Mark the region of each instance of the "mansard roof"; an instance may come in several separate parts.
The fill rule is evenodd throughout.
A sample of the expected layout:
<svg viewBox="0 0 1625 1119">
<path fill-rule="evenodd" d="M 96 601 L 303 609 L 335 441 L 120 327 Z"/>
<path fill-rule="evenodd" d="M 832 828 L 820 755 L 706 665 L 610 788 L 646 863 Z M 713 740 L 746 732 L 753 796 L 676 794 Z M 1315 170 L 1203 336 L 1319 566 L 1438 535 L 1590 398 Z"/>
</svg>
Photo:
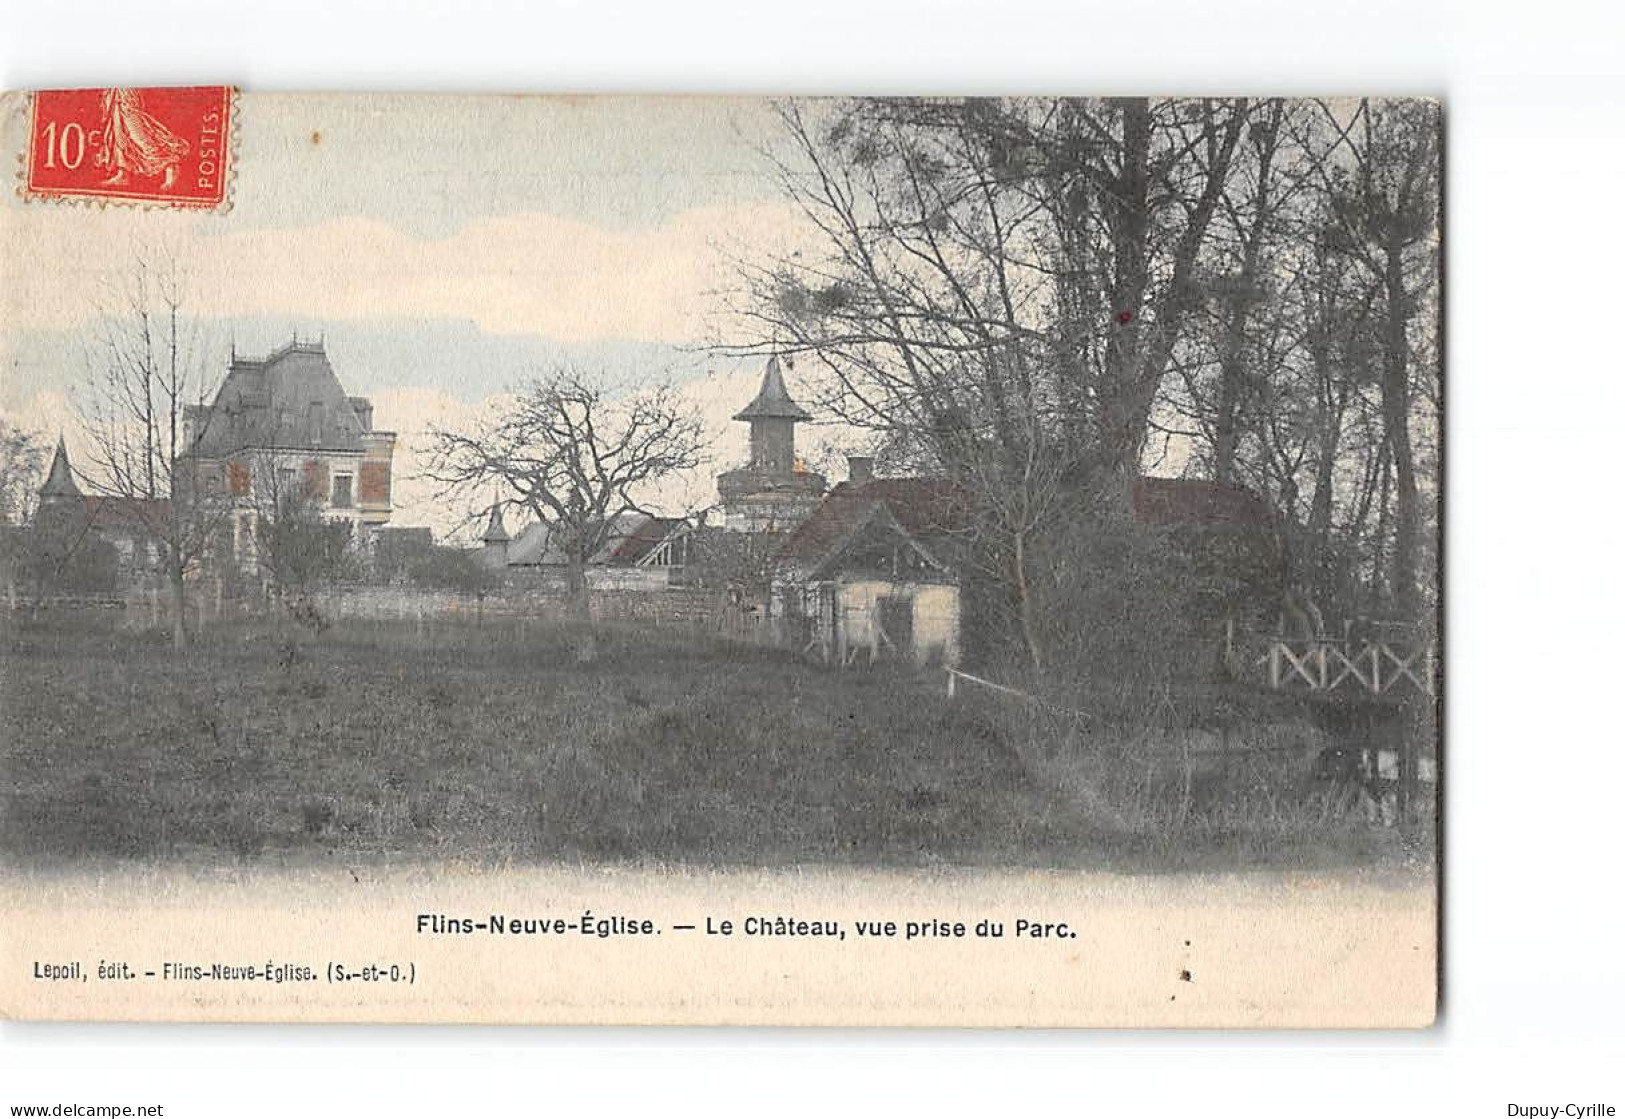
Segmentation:
<svg viewBox="0 0 1625 1119">
<path fill-rule="evenodd" d="M 785 384 L 777 355 L 771 357 L 766 369 L 761 386 L 755 399 L 732 418 L 741 421 L 774 418 L 808 421 L 813 417 L 791 399 Z"/>
<path fill-rule="evenodd" d="M 195 453 L 205 457 L 222 457 L 249 449 L 271 448 L 361 452 L 364 448 L 362 434 L 370 428 L 370 407 L 364 398 L 348 396 L 330 364 L 322 343 L 294 340 L 259 360 L 235 356 L 212 405 L 192 411 Z"/>
</svg>

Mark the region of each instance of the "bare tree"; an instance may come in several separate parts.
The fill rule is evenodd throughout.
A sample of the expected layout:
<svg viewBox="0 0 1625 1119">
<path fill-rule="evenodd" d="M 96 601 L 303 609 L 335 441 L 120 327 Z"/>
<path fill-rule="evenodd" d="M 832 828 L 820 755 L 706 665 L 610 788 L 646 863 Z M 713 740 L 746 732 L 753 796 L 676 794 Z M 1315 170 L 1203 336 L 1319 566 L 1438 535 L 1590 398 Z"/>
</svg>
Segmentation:
<svg viewBox="0 0 1625 1119">
<path fill-rule="evenodd" d="M 1158 392 L 1191 316 L 1202 306 L 1198 260 L 1253 107 L 1244 101 L 1015 99 L 857 101 L 829 110 L 789 102 L 780 108 L 789 151 L 774 160 L 781 187 L 820 236 L 822 252 L 745 263 L 746 292 L 734 308 L 760 332 L 757 347 L 812 354 L 824 371 L 821 406 L 843 419 L 913 445 L 971 492 L 979 534 L 973 553 L 1008 591 L 1030 666 L 1044 663 L 1033 618 L 1033 536 L 1083 506 L 1108 515 L 1126 514 Z"/>
<path fill-rule="evenodd" d="M 36 433 L 19 428 L 0 417 L 0 524 L 21 524 L 28 520 L 33 508 L 45 463 L 45 448 Z"/>
<path fill-rule="evenodd" d="M 1440 122 L 1436 106 L 1425 102 L 1363 100 L 1355 121 L 1340 134 L 1341 147 L 1354 160 L 1351 174 L 1332 180 L 1331 193 L 1343 250 L 1370 272 L 1381 292 L 1381 394 L 1385 450 L 1392 465 L 1395 497 L 1394 550 L 1390 583 L 1396 611 L 1408 620 L 1418 618 L 1421 533 L 1424 519 L 1413 435 L 1413 414 L 1435 399 L 1431 363 L 1418 363 L 1412 324 L 1439 311 L 1433 295 L 1438 271 L 1438 150 Z"/>
<path fill-rule="evenodd" d="M 432 444 L 426 475 L 454 492 L 483 493 L 496 486 L 503 502 L 523 507 L 551 526 L 568 560 L 570 593 L 580 619 L 590 620 L 588 560 L 612 539 L 620 514 L 642 511 L 638 498 L 647 486 L 669 475 L 699 466 L 705 444 L 701 419 L 669 386 L 611 398 L 597 381 L 566 367 L 524 384 L 509 412 L 478 431 L 431 430 Z M 582 655 L 593 655 L 590 633 Z"/>
<path fill-rule="evenodd" d="M 187 453 L 185 415 L 189 405 L 202 405 L 216 386 L 208 376 L 195 323 L 185 314 L 182 278 L 174 260 L 159 253 L 138 253 L 111 293 L 86 358 L 89 384 L 78 404 L 89 450 L 85 480 L 94 491 L 123 503 L 123 513 L 158 543 L 172 607 L 172 639 L 176 650 L 187 645 L 186 608 L 187 579 L 211 549 L 230 514 L 230 498 L 204 491 L 197 460 Z"/>
<path fill-rule="evenodd" d="M 250 472 L 254 523 L 254 559 L 257 570 L 282 606 L 292 609 L 309 607 L 302 598 L 316 587 L 355 572 L 357 563 L 351 522 L 324 517 L 322 504 L 309 478 L 290 468 L 272 452 L 262 452 L 246 464 Z"/>
</svg>

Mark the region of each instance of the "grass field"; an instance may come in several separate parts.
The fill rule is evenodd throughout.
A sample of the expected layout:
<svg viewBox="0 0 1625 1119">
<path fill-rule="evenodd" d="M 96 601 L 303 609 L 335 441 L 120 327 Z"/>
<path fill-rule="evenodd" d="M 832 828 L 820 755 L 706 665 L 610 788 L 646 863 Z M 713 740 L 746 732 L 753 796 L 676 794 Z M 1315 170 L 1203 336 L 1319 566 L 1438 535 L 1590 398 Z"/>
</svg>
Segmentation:
<svg viewBox="0 0 1625 1119">
<path fill-rule="evenodd" d="M 335 628 L 318 639 L 255 627 L 213 629 L 178 656 L 160 634 L 76 632 L 63 626 L 4 632 L 0 709 L 0 858 L 25 864 L 114 860 L 268 863 L 454 861 L 488 864 L 616 861 L 663 865 L 1086 866 L 1139 870 L 1361 865 L 1415 856 L 1394 833 L 1368 827 L 1303 790 L 1293 767 L 1193 797 L 1188 767 L 1175 812 L 1163 783 L 1148 776 L 1132 794 L 1098 780 L 1101 743 L 1058 742 L 993 701 L 945 700 L 938 678 L 817 669 L 784 654 L 661 633 L 605 631 L 596 661 L 578 665 L 568 633 L 453 627 L 422 636 L 408 627 Z"/>
</svg>

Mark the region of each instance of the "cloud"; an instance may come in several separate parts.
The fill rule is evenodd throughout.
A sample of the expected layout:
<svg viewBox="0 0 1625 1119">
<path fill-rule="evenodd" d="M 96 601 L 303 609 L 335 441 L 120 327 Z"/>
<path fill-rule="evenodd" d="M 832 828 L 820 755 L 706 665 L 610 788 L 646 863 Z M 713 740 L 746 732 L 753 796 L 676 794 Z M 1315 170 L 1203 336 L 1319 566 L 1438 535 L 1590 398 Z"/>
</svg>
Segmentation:
<svg viewBox="0 0 1625 1119">
<path fill-rule="evenodd" d="M 478 218 L 440 239 L 418 236 L 365 217 L 342 217 L 295 229 L 249 229 L 223 232 L 194 215 L 167 215 L 177 226 L 153 227 L 150 214 L 33 208 L 0 210 L 0 236 L 12 272 L 3 303 L 8 329 L 73 329 L 89 322 L 155 229 L 186 277 L 190 310 L 203 316 L 271 315 L 332 320 L 398 317 L 470 320 L 491 334 L 537 334 L 567 343 L 620 339 L 687 343 L 706 338 L 708 317 L 717 310 L 716 291 L 736 285 L 732 256 L 789 253 L 808 235 L 793 209 L 777 203 L 693 208 L 651 227 L 616 229 L 540 212 Z"/>
<path fill-rule="evenodd" d="M 68 395 L 57 391 L 42 391 L 30 395 L 20 410 L 4 418 L 19 428 L 35 433 L 48 443 L 53 443 L 59 433 L 67 437 L 71 456 L 79 436 L 79 417 Z"/>
<path fill-rule="evenodd" d="M 470 510 L 440 499 L 437 485 L 421 478 L 430 425 L 465 427 L 504 400 L 497 389 L 526 373 L 565 359 L 632 384 L 655 373 L 684 377 L 699 370 L 692 344 L 730 336 L 717 293 L 738 286 L 735 259 L 762 260 L 806 250 L 814 234 L 763 173 L 755 146 L 777 128 L 766 102 L 749 99 L 396 98 L 291 96 L 245 98 L 235 209 L 225 215 L 71 206 L 0 204 L 0 403 L 11 420 L 52 435 L 63 429 L 72 453 L 84 444 L 70 398 L 85 376 L 81 351 L 102 311 L 115 312 L 137 254 L 172 256 L 187 285 L 186 313 L 203 323 L 211 367 L 222 369 L 227 346 L 272 347 L 293 329 L 325 335 L 345 386 L 374 400 L 376 423 L 400 432 L 396 463 L 396 524 L 430 525 L 439 534 L 467 530 Z M 746 428 L 730 418 L 756 392 L 760 363 L 683 384 L 714 440 L 711 462 L 638 496 L 664 512 L 698 509 L 715 502 L 715 473 L 746 458 Z M 451 127 L 487 137 L 478 158 L 439 167 Z M 24 119 L 20 98 L 0 95 L 0 136 L 18 148 Z M 804 428 L 803 446 L 815 464 L 834 440 L 831 429 Z"/>
</svg>

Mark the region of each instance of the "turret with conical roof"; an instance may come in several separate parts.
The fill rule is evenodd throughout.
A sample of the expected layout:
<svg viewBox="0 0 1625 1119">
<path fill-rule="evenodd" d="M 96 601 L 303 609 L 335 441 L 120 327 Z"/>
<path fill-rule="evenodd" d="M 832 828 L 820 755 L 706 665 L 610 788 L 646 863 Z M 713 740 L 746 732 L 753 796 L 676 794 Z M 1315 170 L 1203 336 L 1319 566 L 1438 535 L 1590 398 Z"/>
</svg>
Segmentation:
<svg viewBox="0 0 1625 1119">
<path fill-rule="evenodd" d="M 76 483 L 68 457 L 63 436 L 59 436 L 49 471 L 40 493 L 41 505 L 68 503 L 82 503 L 84 495 Z"/>
<path fill-rule="evenodd" d="M 491 509 L 487 527 L 481 539 L 486 543 L 507 543 L 511 538 L 504 525 L 500 504 L 494 504 Z"/>
<path fill-rule="evenodd" d="M 774 473 L 790 473 L 795 464 L 795 423 L 811 420 L 811 415 L 795 403 L 788 393 L 777 356 L 772 356 L 768 364 L 756 398 L 732 418 L 750 424 L 751 468 Z"/>
<path fill-rule="evenodd" d="M 491 508 L 488 524 L 481 538 L 484 546 L 482 556 L 491 567 L 500 567 L 506 564 L 508 547 L 512 538 L 506 529 L 503 520 L 501 503 L 494 503 Z"/>
<path fill-rule="evenodd" d="M 718 488 L 723 501 L 726 526 L 733 529 L 751 531 L 789 531 L 811 511 L 826 488 L 823 476 L 798 468 L 795 447 L 795 424 L 812 420 L 811 414 L 795 403 L 787 388 L 777 355 L 769 359 L 757 396 L 732 418 L 750 425 L 750 463 L 744 468 L 718 475 Z"/>
</svg>

